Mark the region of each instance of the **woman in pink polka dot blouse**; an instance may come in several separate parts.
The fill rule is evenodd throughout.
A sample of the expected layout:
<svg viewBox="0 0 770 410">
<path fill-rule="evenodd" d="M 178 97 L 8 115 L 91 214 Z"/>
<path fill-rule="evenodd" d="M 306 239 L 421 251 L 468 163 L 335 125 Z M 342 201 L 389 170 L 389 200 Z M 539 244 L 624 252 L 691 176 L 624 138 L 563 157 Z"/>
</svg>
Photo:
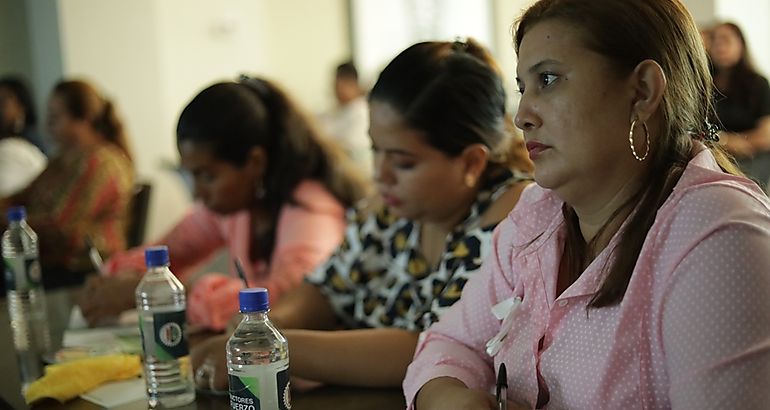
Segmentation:
<svg viewBox="0 0 770 410">
<path fill-rule="evenodd" d="M 518 58 L 517 79 L 522 96 L 515 122 L 524 132 L 537 184 L 526 189 L 514 210 L 496 229 L 492 254 L 466 286 L 462 298 L 424 333 L 404 382 L 407 405 L 420 410 L 498 408 L 492 393 L 500 364 L 506 365 L 508 409 L 760 409 L 770 405 L 770 205 L 762 190 L 739 173 L 721 151 L 709 119 L 713 121 L 712 88 L 706 55 L 691 17 L 679 0 L 541 0 L 526 11 L 514 32 Z"/>
</svg>

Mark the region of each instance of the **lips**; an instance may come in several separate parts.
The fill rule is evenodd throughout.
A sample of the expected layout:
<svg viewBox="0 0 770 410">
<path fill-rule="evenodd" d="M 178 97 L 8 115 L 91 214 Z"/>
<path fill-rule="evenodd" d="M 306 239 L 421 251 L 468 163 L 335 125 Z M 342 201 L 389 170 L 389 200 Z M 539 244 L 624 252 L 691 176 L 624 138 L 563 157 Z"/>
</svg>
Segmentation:
<svg viewBox="0 0 770 410">
<path fill-rule="evenodd" d="M 381 196 L 385 204 L 390 207 L 397 207 L 401 205 L 402 201 L 397 197 L 389 194 L 381 193 Z"/>
<path fill-rule="evenodd" d="M 526 148 L 529 154 L 530 159 L 534 160 L 544 151 L 552 147 L 549 146 L 536 141 L 528 141 L 526 144 Z"/>
</svg>

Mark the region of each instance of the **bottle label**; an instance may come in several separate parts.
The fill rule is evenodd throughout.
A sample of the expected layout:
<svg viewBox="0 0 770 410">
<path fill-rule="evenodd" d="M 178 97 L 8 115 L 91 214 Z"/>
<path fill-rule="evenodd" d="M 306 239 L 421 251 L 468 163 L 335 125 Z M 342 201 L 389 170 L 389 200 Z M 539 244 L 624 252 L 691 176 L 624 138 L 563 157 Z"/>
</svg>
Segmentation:
<svg viewBox="0 0 770 410">
<path fill-rule="evenodd" d="M 239 366 L 235 369 L 229 365 L 229 384 L 230 408 L 234 410 L 291 410 L 291 404 L 289 368 L 288 360 L 265 365 L 247 365 Z"/>
<path fill-rule="evenodd" d="M 13 258 L 4 258 L 5 272 L 5 281 L 7 290 L 24 291 L 36 289 L 40 288 L 42 275 L 40 265 L 37 258 L 32 258 L 17 257 Z"/>
<path fill-rule="evenodd" d="M 140 315 L 140 329 L 142 342 L 145 355 L 152 355 L 158 360 L 163 361 L 176 359 L 189 355 L 188 344 L 186 338 L 186 310 L 154 313 L 150 316 Z"/>
</svg>

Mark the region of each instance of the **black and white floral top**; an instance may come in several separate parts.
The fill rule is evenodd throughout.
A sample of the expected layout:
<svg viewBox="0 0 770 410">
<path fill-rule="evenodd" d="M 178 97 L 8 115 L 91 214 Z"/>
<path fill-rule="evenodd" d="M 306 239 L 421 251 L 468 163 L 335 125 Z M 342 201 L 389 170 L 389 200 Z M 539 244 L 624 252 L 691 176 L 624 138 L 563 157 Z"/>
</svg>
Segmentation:
<svg viewBox="0 0 770 410">
<path fill-rule="evenodd" d="M 327 297 L 340 320 L 349 328 L 393 327 L 421 331 L 437 320 L 444 310 L 457 301 L 466 282 L 478 269 L 491 250 L 492 232 L 496 225 L 480 226 L 481 216 L 490 205 L 512 185 L 531 178 L 524 174 L 506 172 L 488 181 L 479 192 L 467 218 L 447 237 L 445 249 L 437 266 L 429 266 L 420 250 L 420 222 L 395 217 L 385 208 L 376 213 L 356 211 L 349 212 L 344 241 L 332 257 L 306 278 L 307 282 L 316 285 Z"/>
</svg>

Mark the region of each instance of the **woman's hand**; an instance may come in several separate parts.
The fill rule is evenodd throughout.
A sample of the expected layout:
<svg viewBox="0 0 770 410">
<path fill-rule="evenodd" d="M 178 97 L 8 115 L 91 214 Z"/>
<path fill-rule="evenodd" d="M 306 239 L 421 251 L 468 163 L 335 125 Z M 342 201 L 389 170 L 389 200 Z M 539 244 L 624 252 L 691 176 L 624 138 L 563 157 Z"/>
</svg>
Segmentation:
<svg viewBox="0 0 770 410">
<path fill-rule="evenodd" d="M 749 158 L 753 156 L 756 150 L 746 136 L 737 133 L 723 132 L 720 135 L 724 148 L 731 154 L 736 157 L 743 158 Z"/>
<path fill-rule="evenodd" d="M 423 386 L 418 393 L 415 400 L 416 409 L 421 410 L 457 409 L 458 410 L 492 410 L 497 409 L 497 402 L 493 396 L 483 391 L 470 389 L 457 379 L 449 377 L 440 377 L 430 381 Z"/>
<path fill-rule="evenodd" d="M 227 390 L 228 386 L 228 374 L 226 362 L 226 346 L 230 333 L 214 336 L 200 343 L 191 349 L 191 358 L 194 371 L 194 382 L 199 389 L 210 390 Z"/>
<path fill-rule="evenodd" d="M 115 277 L 92 276 L 87 280 L 80 298 L 79 304 L 84 317 L 91 327 L 113 322 L 123 311 L 135 308 L 135 298 L 134 293 L 141 277 L 134 274 L 122 274 Z"/>
</svg>

